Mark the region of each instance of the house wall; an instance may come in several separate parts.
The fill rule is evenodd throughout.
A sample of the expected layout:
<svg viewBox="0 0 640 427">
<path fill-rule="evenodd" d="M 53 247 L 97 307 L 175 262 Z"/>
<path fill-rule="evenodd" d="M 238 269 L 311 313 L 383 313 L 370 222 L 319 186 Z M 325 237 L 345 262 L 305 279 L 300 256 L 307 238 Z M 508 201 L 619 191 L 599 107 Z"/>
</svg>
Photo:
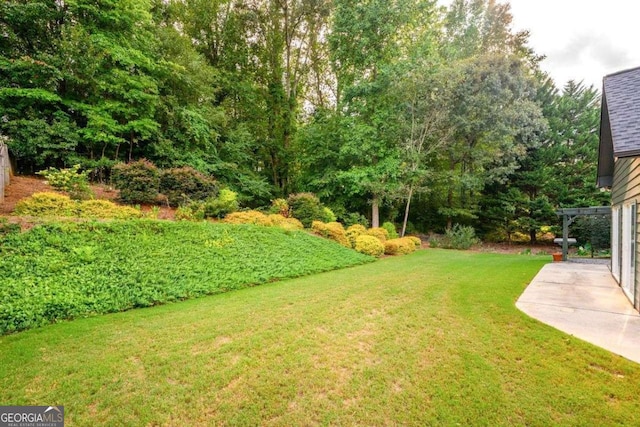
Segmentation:
<svg viewBox="0 0 640 427">
<path fill-rule="evenodd" d="M 612 190 L 612 206 L 621 206 L 633 202 L 640 204 L 640 158 L 622 158 L 616 159 L 615 163 Z M 638 216 L 636 212 L 635 224 L 636 222 L 635 250 L 636 254 L 635 259 L 635 298 L 634 305 L 636 309 L 640 309 L 640 278 L 640 274 L 638 274 L 638 267 L 640 256 L 640 227 L 638 223 Z"/>
</svg>

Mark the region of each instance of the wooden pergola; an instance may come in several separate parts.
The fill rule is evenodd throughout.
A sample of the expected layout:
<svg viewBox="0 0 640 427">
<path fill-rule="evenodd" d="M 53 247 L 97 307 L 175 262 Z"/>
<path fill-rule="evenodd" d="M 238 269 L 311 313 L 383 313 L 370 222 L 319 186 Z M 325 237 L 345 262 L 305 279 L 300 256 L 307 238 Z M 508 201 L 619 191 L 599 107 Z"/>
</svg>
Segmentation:
<svg viewBox="0 0 640 427">
<path fill-rule="evenodd" d="M 569 227 L 574 220 L 579 216 L 611 216 L 611 207 L 607 206 L 600 207 L 576 208 L 566 208 L 557 210 L 556 214 L 563 217 L 562 257 L 563 261 L 567 260 L 569 240 Z"/>
</svg>

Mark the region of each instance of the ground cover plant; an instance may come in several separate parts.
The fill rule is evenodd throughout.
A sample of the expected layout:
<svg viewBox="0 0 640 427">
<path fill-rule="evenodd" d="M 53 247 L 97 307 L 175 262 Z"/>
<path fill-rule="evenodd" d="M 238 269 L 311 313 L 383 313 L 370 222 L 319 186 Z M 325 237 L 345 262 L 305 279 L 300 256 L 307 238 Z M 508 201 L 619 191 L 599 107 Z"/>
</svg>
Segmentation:
<svg viewBox="0 0 640 427">
<path fill-rule="evenodd" d="M 640 366 L 537 322 L 516 309 L 514 303 L 546 258 L 464 252 L 430 249 L 365 265 L 163 306 L 73 321 L 0 337 L 0 401 L 13 404 L 64 403 L 68 426 L 127 425 L 492 425 L 600 425 L 633 425 L 639 408 Z"/>
<path fill-rule="evenodd" d="M 302 232 L 247 225 L 132 220 L 128 222 L 43 224 L 23 233 L 10 233 L 0 236 L 0 334 L 39 326 L 59 320 L 153 305 L 236 289 L 279 279 L 299 276 L 367 262 L 372 259 L 328 241 Z"/>
</svg>

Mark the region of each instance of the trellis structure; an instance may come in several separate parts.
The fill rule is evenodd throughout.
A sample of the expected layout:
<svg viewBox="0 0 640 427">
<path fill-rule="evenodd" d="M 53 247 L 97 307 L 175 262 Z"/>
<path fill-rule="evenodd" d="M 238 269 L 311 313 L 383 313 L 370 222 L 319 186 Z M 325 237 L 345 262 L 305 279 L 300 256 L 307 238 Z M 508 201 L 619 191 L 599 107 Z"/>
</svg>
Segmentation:
<svg viewBox="0 0 640 427">
<path fill-rule="evenodd" d="M 600 207 L 572 208 L 559 209 L 556 214 L 563 217 L 563 227 L 562 250 L 562 256 L 563 262 L 567 260 L 569 240 L 569 227 L 578 216 L 611 216 L 611 207 L 607 206 Z"/>
</svg>

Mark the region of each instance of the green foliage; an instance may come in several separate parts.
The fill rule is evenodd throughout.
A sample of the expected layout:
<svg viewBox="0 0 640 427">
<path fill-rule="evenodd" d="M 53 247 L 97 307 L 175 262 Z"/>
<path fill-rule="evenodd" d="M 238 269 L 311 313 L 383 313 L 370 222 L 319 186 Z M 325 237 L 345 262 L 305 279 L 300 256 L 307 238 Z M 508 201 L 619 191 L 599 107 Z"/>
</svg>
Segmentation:
<svg viewBox="0 0 640 427">
<path fill-rule="evenodd" d="M 311 229 L 315 233 L 323 237 L 327 238 L 336 242 L 343 246 L 348 248 L 352 248 L 352 245 L 348 237 L 342 224 L 337 222 L 333 222 L 325 223 L 321 221 L 313 221 Z"/>
<path fill-rule="evenodd" d="M 70 168 L 63 169 L 49 168 L 43 171 L 38 172 L 38 174 L 44 176 L 48 182 L 54 189 L 68 193 L 71 198 L 75 200 L 84 200 L 92 198 L 93 194 L 89 186 L 89 171 L 80 172 L 80 165 L 76 164 Z"/>
<path fill-rule="evenodd" d="M 318 197 L 310 193 L 299 193 L 297 194 L 293 194 L 288 197 L 287 202 L 291 210 L 291 215 L 301 221 L 305 228 L 309 228 L 314 220 L 323 220 L 325 216 L 322 205 Z"/>
<path fill-rule="evenodd" d="M 403 255 L 411 253 L 415 251 L 417 246 L 413 240 L 407 237 L 402 238 L 393 238 L 388 240 L 384 242 L 384 253 L 387 255 Z"/>
<path fill-rule="evenodd" d="M 365 234 L 371 236 L 372 236 L 378 239 L 383 243 L 389 238 L 389 234 L 387 230 L 383 228 L 379 227 L 373 227 L 375 228 L 370 228 L 366 230 Z"/>
<path fill-rule="evenodd" d="M 358 237 L 365 234 L 367 230 L 365 226 L 359 224 L 355 224 L 350 226 L 346 229 L 346 235 L 349 240 L 350 243 L 352 248 L 355 248 L 356 242 L 357 237 Z"/>
<path fill-rule="evenodd" d="M 204 213 L 206 218 L 217 218 L 219 219 L 224 217 L 230 213 L 236 212 L 239 208 L 239 204 L 237 198 L 237 193 L 234 192 L 228 189 L 221 189 L 217 197 L 207 199 L 204 204 Z"/>
<path fill-rule="evenodd" d="M 286 199 L 278 198 L 271 201 L 270 213 L 279 214 L 285 217 L 289 217 L 291 215 L 291 211 L 288 203 Z"/>
<path fill-rule="evenodd" d="M 10 223 L 7 219 L 8 218 L 0 217 L 0 239 L 7 235 L 20 232 L 21 228 L 19 224 L 14 223 Z"/>
<path fill-rule="evenodd" d="M 361 235 L 357 237 L 356 236 L 354 249 L 358 252 L 367 255 L 378 257 L 384 254 L 385 248 L 383 243 L 377 238 L 373 236 L 367 235 Z"/>
<path fill-rule="evenodd" d="M 224 218 L 223 222 L 231 224 L 248 224 L 264 226 L 271 226 L 283 228 L 289 230 L 302 230 L 304 227 L 300 221 L 294 218 L 288 218 L 278 214 L 273 214 L 267 215 L 257 211 L 244 211 L 240 212 L 235 212 L 228 215 Z"/>
<path fill-rule="evenodd" d="M 134 161 L 136 162 L 124 163 L 120 163 L 114 166 L 112 172 L 112 180 L 114 185 L 120 192 L 120 199 L 127 203 L 152 203 L 156 202 L 158 196 L 160 184 L 160 173 L 158 169 L 152 162 L 145 160 Z"/>
<path fill-rule="evenodd" d="M 0 291 L 0 335 L 67 319 L 149 306 L 242 288 L 284 278 L 294 277 L 367 262 L 371 259 L 301 232 L 294 232 L 272 228 L 220 224 L 139 220 L 123 222 L 49 224 L 38 226 L 24 233 L 7 235 L 0 245 L 0 272 L 4 281 Z"/>
<path fill-rule="evenodd" d="M 68 196 L 50 192 L 34 193 L 31 197 L 20 200 L 17 204 L 15 210 L 16 214 L 21 215 L 39 217 L 69 217 L 95 219 L 132 219 L 142 217 L 142 212 L 138 209 L 126 206 L 120 206 L 110 201 L 104 200 L 96 200 L 76 201 L 69 198 Z"/>
<path fill-rule="evenodd" d="M 447 229 L 439 245 L 440 246 L 446 249 L 460 249 L 465 250 L 478 243 L 478 239 L 476 237 L 474 228 L 470 226 L 463 226 L 459 224 L 455 224 L 451 229 Z"/>
<path fill-rule="evenodd" d="M 390 239 L 395 239 L 399 237 L 394 224 L 390 222 L 384 222 L 381 227 L 382 228 L 386 230 Z"/>
<path fill-rule="evenodd" d="M 217 193 L 217 184 L 214 179 L 203 174 L 191 167 L 183 167 L 161 170 L 159 176 L 159 192 L 165 196 L 171 206 L 176 206 L 184 204 L 190 201 L 199 200 L 211 199 L 215 197 Z M 210 216 L 217 216 L 217 213 Z"/>
<path fill-rule="evenodd" d="M 363 215 L 358 213 L 346 213 L 341 216 L 341 222 L 348 227 L 354 225 L 360 225 L 365 228 L 369 227 L 369 222 L 367 218 Z"/>
<path fill-rule="evenodd" d="M 327 223 L 336 222 L 337 218 L 335 214 L 331 209 L 327 207 L 322 207 L 323 216 L 322 220 Z"/>
</svg>

